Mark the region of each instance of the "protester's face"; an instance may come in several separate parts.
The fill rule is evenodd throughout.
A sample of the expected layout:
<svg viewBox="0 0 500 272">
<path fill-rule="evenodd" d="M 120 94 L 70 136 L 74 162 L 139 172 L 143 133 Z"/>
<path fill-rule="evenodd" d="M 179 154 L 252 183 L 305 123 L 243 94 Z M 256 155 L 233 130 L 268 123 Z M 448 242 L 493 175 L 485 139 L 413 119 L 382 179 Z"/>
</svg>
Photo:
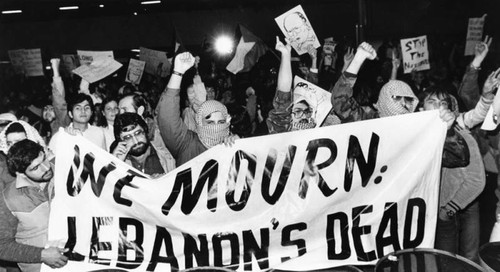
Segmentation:
<svg viewBox="0 0 500 272">
<path fill-rule="evenodd" d="M 149 141 L 146 136 L 145 130 L 140 126 L 136 126 L 135 128 L 129 127 L 130 130 L 126 132 L 121 132 L 120 135 L 121 140 L 126 142 L 127 146 L 130 146 L 129 154 L 133 156 L 139 156 L 144 154 L 147 150 L 149 146 Z"/>
<path fill-rule="evenodd" d="M 207 94 L 207 100 L 214 100 L 216 99 L 216 95 L 215 90 L 213 87 L 208 87 L 206 88 Z"/>
<path fill-rule="evenodd" d="M 53 173 L 50 162 L 46 156 L 45 152 L 42 151 L 36 159 L 32 161 L 33 162 L 29 165 L 24 174 L 30 179 L 33 181 L 42 183 L 43 182 L 48 182 L 53 177 Z"/>
<path fill-rule="evenodd" d="M 43 119 L 48 122 L 50 123 L 51 122 L 56 118 L 54 108 L 52 105 L 46 105 L 43 110 L 42 115 Z"/>
<path fill-rule="evenodd" d="M 27 139 L 27 136 L 25 132 L 13 132 L 6 135 L 6 143 L 8 148 L 9 148 L 16 143 L 25 139 Z"/>
<path fill-rule="evenodd" d="M 120 114 L 122 114 L 128 112 L 133 113 L 137 113 L 137 112 L 133 104 L 133 98 L 132 96 L 128 96 L 126 97 L 125 97 L 120 100 L 118 105 Z"/>
<path fill-rule="evenodd" d="M 72 110 L 73 122 L 76 123 L 82 123 L 80 124 L 88 123 L 92 115 L 92 110 L 90 105 L 88 101 L 86 100 L 85 100 L 75 105 Z"/>
<path fill-rule="evenodd" d="M 438 109 L 442 106 L 444 106 L 446 110 L 447 109 L 449 108 L 448 102 L 439 98 L 434 94 L 429 96 L 424 99 L 424 103 L 423 107 L 425 111 Z"/>
<path fill-rule="evenodd" d="M 115 118 L 119 111 L 118 106 L 118 104 L 114 101 L 110 101 L 104 106 L 104 110 L 103 111 L 105 119 L 109 122 L 114 122 Z"/>
<path fill-rule="evenodd" d="M 309 69 L 305 63 L 301 62 L 300 62 L 298 67 L 300 71 L 302 74 L 303 75 L 308 75 L 309 73 Z"/>
<path fill-rule="evenodd" d="M 289 16 L 285 18 L 284 22 L 284 26 L 289 36 L 290 40 L 292 43 L 301 44 L 307 41 L 309 34 L 309 30 L 306 24 L 306 22 L 296 14 L 290 14 Z"/>
<path fill-rule="evenodd" d="M 412 97 L 402 96 L 398 96 L 394 95 L 390 97 L 393 101 L 395 103 L 399 104 L 408 111 L 408 113 L 414 112 L 413 111 L 413 104 L 414 98 Z"/>
<path fill-rule="evenodd" d="M 187 88 L 187 94 L 188 100 L 190 105 L 193 105 L 195 102 L 195 93 L 193 85 L 192 85 Z"/>
<path fill-rule="evenodd" d="M 222 112 L 217 111 L 210 114 L 204 118 L 202 120 L 202 125 L 204 126 L 208 125 L 212 125 L 225 124 L 227 121 Z"/>
<path fill-rule="evenodd" d="M 306 120 L 312 116 L 312 112 L 308 105 L 302 102 L 297 102 L 299 103 L 295 103 L 292 108 L 292 121 L 294 122 L 298 122 L 304 120 Z"/>
</svg>

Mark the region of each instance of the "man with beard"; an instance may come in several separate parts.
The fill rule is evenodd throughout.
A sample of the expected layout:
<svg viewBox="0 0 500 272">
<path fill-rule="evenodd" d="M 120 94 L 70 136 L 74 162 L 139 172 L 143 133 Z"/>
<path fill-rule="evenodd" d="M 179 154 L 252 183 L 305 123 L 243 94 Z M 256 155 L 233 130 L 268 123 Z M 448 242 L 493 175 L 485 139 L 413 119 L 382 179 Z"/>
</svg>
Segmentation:
<svg viewBox="0 0 500 272">
<path fill-rule="evenodd" d="M 7 164 L 9 172 L 15 176 L 16 180 L 7 186 L 0 197 L 0 246 L 0 259 L 10 261 L 17 262 L 22 271 L 40 271 L 42 262 L 53 268 L 59 268 L 64 266 L 68 259 L 63 254 L 68 250 L 55 247 L 46 247 L 49 216 L 50 209 L 49 205 L 54 193 L 53 180 L 53 171 L 47 155 L 42 146 L 30 140 L 26 139 L 13 145 L 9 150 L 7 157 Z"/>
<path fill-rule="evenodd" d="M 167 155 L 162 153 L 161 149 L 156 149 L 150 142 L 147 136 L 148 132 L 148 126 L 142 117 L 135 113 L 123 113 L 116 117 L 114 124 L 114 128 L 115 138 L 118 142 L 112 153 L 116 157 L 146 174 L 156 176 L 166 174 L 169 170 L 168 168 Z"/>
</svg>

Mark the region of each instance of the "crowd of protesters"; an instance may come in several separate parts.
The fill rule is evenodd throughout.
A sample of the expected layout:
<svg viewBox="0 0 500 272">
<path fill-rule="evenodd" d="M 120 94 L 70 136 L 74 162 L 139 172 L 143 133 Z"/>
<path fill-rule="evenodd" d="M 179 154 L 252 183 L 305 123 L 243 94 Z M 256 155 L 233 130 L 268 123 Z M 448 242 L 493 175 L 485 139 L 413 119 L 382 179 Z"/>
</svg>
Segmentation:
<svg viewBox="0 0 500 272">
<path fill-rule="evenodd" d="M 85 84 L 78 76 L 60 73 L 60 61 L 56 57 L 51 60 L 51 76 L 31 78 L 5 73 L 0 86 L 0 188 L 3 193 L 0 198 L 0 258 L 8 271 L 39 271 L 41 262 L 55 268 L 64 266 L 67 261 L 64 248 L 46 247 L 49 205 L 53 192 L 53 155 L 58 147 L 60 128 L 73 135 L 79 134 L 144 173 L 156 177 L 164 175 L 215 145 L 235 143 L 236 139 L 304 129 L 314 129 L 316 120 L 311 119 L 312 105 L 306 97 L 293 97 L 293 76 L 297 75 L 331 92 L 333 109 L 321 126 L 331 125 L 435 109 L 449 126 L 443 153 L 439 216 L 436 232 L 436 248 L 459 254 L 477 263 L 480 235 L 478 197 L 484 188 L 487 174 L 498 174 L 500 157 L 498 131 L 488 132 L 478 129 L 494 99 L 500 80 L 498 51 L 491 53 L 492 41 L 488 39 L 476 45 L 474 57 L 464 57 L 460 45 L 429 38 L 430 70 L 402 74 L 399 42 L 387 40 L 376 50 L 371 43 L 352 44 L 347 41 L 338 43 L 333 52 L 327 53 L 320 48 L 295 58 L 290 45 L 277 39 L 274 54 L 267 53 L 267 64 L 258 63 L 250 72 L 234 75 L 220 68 L 208 57 L 196 58 L 196 52 L 178 53 L 172 60 L 172 70 L 167 78 L 146 74 L 139 85 L 125 84 L 122 76 L 111 76 L 91 84 Z M 307 171 L 314 175 L 315 168 L 311 166 Z M 490 155 L 494 160 L 482 160 Z"/>
</svg>

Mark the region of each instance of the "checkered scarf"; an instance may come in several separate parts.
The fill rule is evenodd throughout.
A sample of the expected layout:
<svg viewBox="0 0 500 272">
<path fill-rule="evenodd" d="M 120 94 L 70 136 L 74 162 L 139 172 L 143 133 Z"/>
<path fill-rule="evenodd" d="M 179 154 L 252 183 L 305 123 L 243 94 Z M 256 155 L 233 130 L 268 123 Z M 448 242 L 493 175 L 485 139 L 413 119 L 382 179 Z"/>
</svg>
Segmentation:
<svg viewBox="0 0 500 272">
<path fill-rule="evenodd" d="M 380 117 L 384 117 L 397 115 L 409 113 L 414 112 L 417 107 L 418 103 L 418 98 L 414 94 L 409 85 L 402 81 L 398 80 L 391 80 L 382 87 L 380 92 L 378 100 L 376 104 L 377 109 Z M 413 99 L 412 105 L 410 109 L 405 108 L 400 103 L 393 100 L 392 96 L 412 97 Z"/>
<path fill-rule="evenodd" d="M 229 136 L 230 133 L 229 128 L 230 127 L 229 116 L 227 109 L 223 104 L 218 101 L 214 100 L 208 100 L 201 105 L 196 114 L 196 131 L 200 140 L 206 148 L 210 148 L 214 146 L 223 142 L 225 138 Z M 202 119 L 215 112 L 221 112 L 226 120 L 227 120 L 225 124 L 203 125 Z"/>
</svg>

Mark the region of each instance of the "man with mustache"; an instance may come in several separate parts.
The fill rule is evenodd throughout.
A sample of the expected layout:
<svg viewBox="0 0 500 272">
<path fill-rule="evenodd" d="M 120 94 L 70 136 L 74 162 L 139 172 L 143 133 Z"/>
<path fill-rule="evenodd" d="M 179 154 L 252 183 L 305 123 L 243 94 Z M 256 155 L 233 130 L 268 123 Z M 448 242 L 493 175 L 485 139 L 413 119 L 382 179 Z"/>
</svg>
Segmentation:
<svg viewBox="0 0 500 272">
<path fill-rule="evenodd" d="M 62 254 L 68 250 L 56 247 L 46 247 L 49 216 L 50 210 L 50 202 L 54 195 L 53 170 L 47 154 L 42 146 L 30 140 L 26 139 L 13 145 L 9 150 L 7 157 L 7 164 L 9 172 L 16 177 L 15 181 L 6 186 L 0 198 L 0 247 L 0 259 L 10 261 L 17 262 L 22 271 L 40 271 L 42 262 L 53 268 L 60 268 L 67 263 L 68 258 Z"/>
<path fill-rule="evenodd" d="M 148 175 L 157 176 L 165 174 L 169 171 L 167 158 L 168 156 L 162 153 L 162 149 L 157 149 L 150 142 L 147 136 L 148 134 L 148 126 L 142 117 L 135 113 L 126 112 L 116 117 L 114 124 L 114 128 L 115 138 L 117 142 L 112 154 L 139 170 Z"/>
</svg>

